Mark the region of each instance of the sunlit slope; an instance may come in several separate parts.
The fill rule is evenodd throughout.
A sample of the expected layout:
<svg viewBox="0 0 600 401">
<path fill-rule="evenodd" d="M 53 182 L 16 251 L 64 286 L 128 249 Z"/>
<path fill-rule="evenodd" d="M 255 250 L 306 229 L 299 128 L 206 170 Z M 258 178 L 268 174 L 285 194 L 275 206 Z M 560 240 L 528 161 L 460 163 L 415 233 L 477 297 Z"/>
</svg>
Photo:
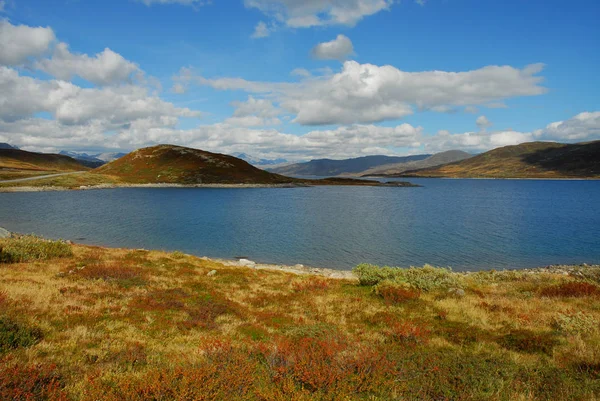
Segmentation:
<svg viewBox="0 0 600 401">
<path fill-rule="evenodd" d="M 498 148 L 462 161 L 431 168 L 408 171 L 404 172 L 405 176 L 469 178 L 600 178 L 600 141 L 572 144 L 563 144 L 551 142 L 534 142 Z"/>
</svg>

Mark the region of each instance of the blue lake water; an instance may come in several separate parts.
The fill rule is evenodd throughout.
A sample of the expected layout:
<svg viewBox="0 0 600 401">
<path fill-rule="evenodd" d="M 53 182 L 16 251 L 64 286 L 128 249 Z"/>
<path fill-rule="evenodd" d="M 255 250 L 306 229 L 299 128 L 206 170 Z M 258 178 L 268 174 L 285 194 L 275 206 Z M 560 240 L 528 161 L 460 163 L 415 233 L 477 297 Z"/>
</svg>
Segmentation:
<svg viewBox="0 0 600 401">
<path fill-rule="evenodd" d="M 212 257 L 230 258 L 244 256 L 256 261 L 348 269 L 362 262 L 400 266 L 420 266 L 426 263 L 461 270 L 521 268 L 563 263 L 600 263 L 600 181 L 410 179 L 423 188 L 325 187 L 278 189 L 119 189 L 63 192 L 0 193 L 0 225 L 12 231 L 73 240 L 83 243 L 122 247 L 173 250 Z"/>
</svg>

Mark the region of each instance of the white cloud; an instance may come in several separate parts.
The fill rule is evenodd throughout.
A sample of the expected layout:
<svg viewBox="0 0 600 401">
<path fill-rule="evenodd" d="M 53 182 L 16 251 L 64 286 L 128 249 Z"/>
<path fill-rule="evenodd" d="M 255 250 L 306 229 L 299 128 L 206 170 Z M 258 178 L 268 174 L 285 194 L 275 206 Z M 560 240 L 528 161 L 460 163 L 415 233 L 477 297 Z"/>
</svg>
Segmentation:
<svg viewBox="0 0 600 401">
<path fill-rule="evenodd" d="M 544 129 L 536 130 L 534 134 L 536 138 L 553 139 L 561 141 L 581 141 L 600 138 L 600 112 L 583 112 L 568 120 L 556 122 L 547 125 Z"/>
<path fill-rule="evenodd" d="M 302 68 L 296 68 L 290 72 L 290 75 L 299 77 L 303 78 L 307 78 L 312 76 L 311 72 L 306 69 Z"/>
<path fill-rule="evenodd" d="M 34 64 L 37 69 L 44 71 L 53 76 L 62 80 L 70 80 L 76 75 L 84 79 L 97 85 L 106 85 L 124 82 L 130 82 L 134 74 L 141 74 L 141 71 L 137 65 L 127 60 L 117 53 L 108 48 L 92 57 L 85 54 L 74 54 L 70 52 L 66 43 L 59 43 L 55 48 L 52 58 L 40 60 Z"/>
<path fill-rule="evenodd" d="M 53 30 L 48 27 L 31 27 L 23 25 L 12 25 L 8 20 L 0 20 L 0 65 L 15 66 L 24 63 L 27 59 L 39 56 L 47 52 L 55 37 Z"/>
<path fill-rule="evenodd" d="M 341 25 L 352 26 L 365 17 L 375 14 L 383 10 L 389 9 L 394 2 L 393 0 L 275 0 L 245 0 L 244 3 L 248 8 L 255 8 L 277 21 L 285 24 L 290 27 L 297 28 L 305 28 L 314 26 L 331 25 Z"/>
<path fill-rule="evenodd" d="M 261 21 L 256 25 L 254 32 L 251 36 L 253 38 L 262 38 L 267 37 L 271 34 L 271 29 L 269 28 L 265 22 Z"/>
<path fill-rule="evenodd" d="M 69 125 L 78 125 L 87 124 L 96 120 L 104 122 L 108 126 L 118 126 L 142 119 L 154 118 L 163 122 L 168 121 L 174 125 L 178 117 L 196 117 L 200 115 L 186 108 L 179 108 L 148 93 L 148 89 L 139 86 L 129 85 L 119 87 L 95 88 L 81 88 L 71 83 L 59 80 L 46 81 L 19 75 L 17 71 L 6 67 L 0 67 L 0 120 L 11 121 L 33 117 L 36 113 L 45 112 L 50 113 L 59 123 Z"/>
<path fill-rule="evenodd" d="M 317 59 L 328 60 L 338 60 L 342 61 L 354 54 L 354 50 L 353 45 L 350 39 L 344 35 L 340 34 L 332 41 L 320 43 L 313 48 L 311 52 L 312 56 Z"/>
<path fill-rule="evenodd" d="M 299 83 L 250 81 L 240 78 L 223 78 L 209 79 L 199 76 L 186 76 L 186 81 L 209 86 L 221 90 L 241 90 L 251 93 L 268 95 L 276 97 L 282 108 L 296 116 L 294 122 L 304 125 L 370 123 L 398 119 L 413 113 L 414 108 L 442 112 L 452 112 L 458 107 L 482 105 L 508 98 L 543 94 L 547 90 L 540 85 L 543 78 L 537 75 L 544 67 L 539 63 L 520 69 L 509 66 L 488 66 L 475 70 L 463 72 L 430 71 L 420 72 L 406 72 L 389 65 L 383 66 L 346 61 L 340 72 L 332 75 L 306 79 Z"/>
<path fill-rule="evenodd" d="M 238 101 L 232 102 L 232 106 L 237 107 L 232 117 L 225 120 L 225 124 L 250 127 L 254 126 L 277 125 L 282 122 L 277 118 L 281 113 L 281 111 L 275 107 L 271 101 L 266 99 L 256 99 L 250 95 L 247 101 L 243 102 Z"/>
<path fill-rule="evenodd" d="M 493 124 L 488 120 L 486 116 L 482 115 L 483 116 L 479 116 L 476 120 L 476 124 L 480 130 L 485 130 Z"/>
</svg>

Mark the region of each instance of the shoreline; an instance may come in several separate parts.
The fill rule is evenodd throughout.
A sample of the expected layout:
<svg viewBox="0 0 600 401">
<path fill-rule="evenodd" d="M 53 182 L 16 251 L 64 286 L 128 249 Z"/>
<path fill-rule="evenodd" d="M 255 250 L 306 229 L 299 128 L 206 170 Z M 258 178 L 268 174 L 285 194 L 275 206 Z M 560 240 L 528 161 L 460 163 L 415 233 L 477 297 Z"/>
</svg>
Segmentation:
<svg viewBox="0 0 600 401">
<path fill-rule="evenodd" d="M 357 278 L 352 270 L 343 270 L 321 267 L 306 266 L 302 264 L 291 265 L 270 263 L 263 263 L 257 262 L 244 258 L 236 258 L 232 259 L 201 256 L 185 253 L 178 251 L 173 251 L 139 248 L 118 248 L 88 244 L 83 244 L 70 240 L 65 240 L 68 244 L 86 247 L 98 247 L 106 249 L 115 249 L 150 252 L 157 252 L 168 253 L 178 252 L 184 256 L 221 264 L 228 267 L 249 268 L 249 269 L 275 271 L 300 275 L 304 275 L 319 276 L 334 279 L 356 280 Z M 491 268 L 471 271 L 460 271 L 450 270 L 455 274 L 467 276 L 484 272 L 492 273 L 495 272 L 521 272 L 531 274 L 559 274 L 567 276 L 582 276 L 581 270 L 592 268 L 596 269 L 600 268 L 600 264 L 592 264 L 582 263 L 578 265 L 573 264 L 569 265 L 560 264 L 541 266 L 529 268 L 508 268 L 499 270 Z M 15 237 L 21 236 L 24 234 L 14 233 L 0 226 L 0 238 Z M 393 266 L 397 268 L 412 268 L 416 266 Z"/>
<path fill-rule="evenodd" d="M 263 188 L 295 188 L 310 187 L 310 185 L 298 184 L 180 184 L 159 183 L 155 184 L 103 184 L 86 186 L 72 187 L 46 186 L 34 186 L 0 187 L 0 193 L 25 192 L 40 192 L 63 191 L 100 190 L 105 189 L 134 188 L 207 188 L 230 189 Z"/>
</svg>

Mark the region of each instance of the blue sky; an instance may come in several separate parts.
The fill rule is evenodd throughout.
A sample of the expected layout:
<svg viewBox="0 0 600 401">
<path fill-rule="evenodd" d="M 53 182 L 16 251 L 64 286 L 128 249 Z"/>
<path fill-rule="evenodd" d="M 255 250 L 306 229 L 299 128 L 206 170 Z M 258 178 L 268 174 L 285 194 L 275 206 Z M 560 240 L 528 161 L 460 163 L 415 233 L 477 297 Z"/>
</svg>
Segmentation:
<svg viewBox="0 0 600 401">
<path fill-rule="evenodd" d="M 78 150 L 131 149 L 157 143 L 174 143 L 227 153 L 242 152 L 264 157 L 283 157 L 291 160 L 324 157 L 343 158 L 375 153 L 398 154 L 433 152 L 456 148 L 476 152 L 531 140 L 578 141 L 600 139 L 600 80 L 597 73 L 600 66 L 600 2 L 588 0 L 570 1 L 392 0 L 234 0 L 209 2 L 194 0 L 0 0 L 0 64 L 3 69 L 0 88 L 10 88 L 0 93 L 0 104 L 11 104 L 0 115 L 0 139 L 31 150 L 54 151 L 63 149 Z"/>
</svg>

